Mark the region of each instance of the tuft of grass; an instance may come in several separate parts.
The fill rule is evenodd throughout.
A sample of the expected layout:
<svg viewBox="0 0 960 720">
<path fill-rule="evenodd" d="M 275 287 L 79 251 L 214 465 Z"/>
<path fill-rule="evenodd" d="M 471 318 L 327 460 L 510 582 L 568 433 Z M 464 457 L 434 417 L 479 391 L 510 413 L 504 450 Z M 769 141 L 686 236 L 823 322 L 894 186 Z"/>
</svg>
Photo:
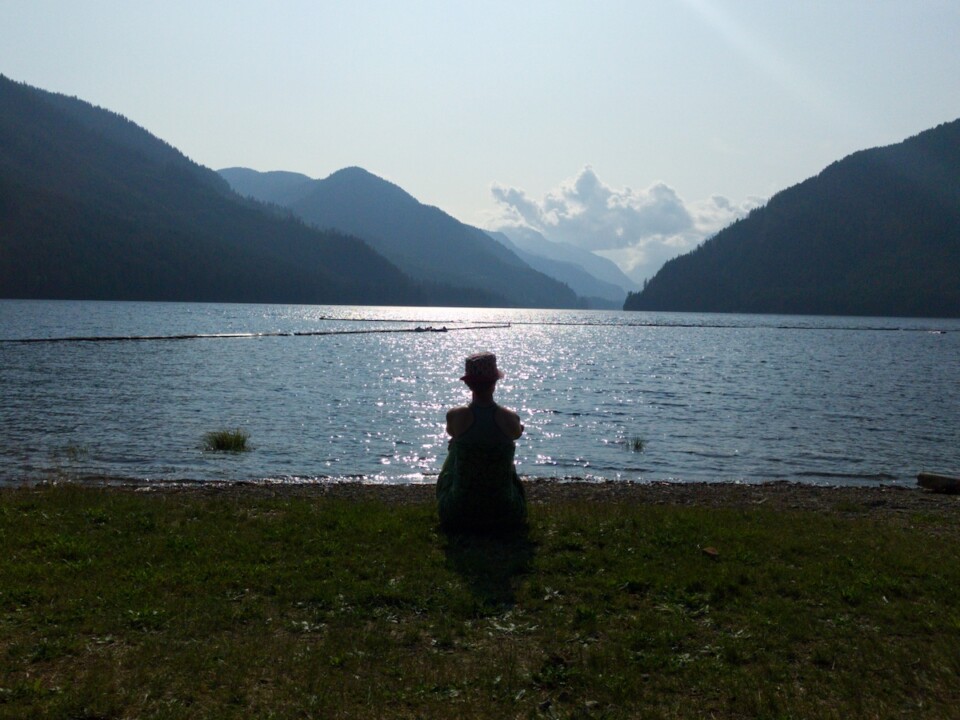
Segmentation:
<svg viewBox="0 0 960 720">
<path fill-rule="evenodd" d="M 624 450 L 628 450 L 631 452 L 643 452 L 647 447 L 647 441 L 638 435 L 627 438 L 620 438 L 615 441 L 617 445 L 622 446 Z"/>
<path fill-rule="evenodd" d="M 644 451 L 646 447 L 646 442 L 640 435 L 635 435 L 629 438 L 623 437 L 619 437 L 612 441 L 612 443 L 621 446 L 625 449 L 634 452 L 640 453 Z"/>
<path fill-rule="evenodd" d="M 204 446 L 206 450 L 219 451 L 240 452 L 248 450 L 247 442 L 249 438 L 249 434 L 244 430 L 238 428 L 236 429 L 228 429 L 209 432 L 204 436 Z"/>
<path fill-rule="evenodd" d="M 160 717 L 167 718 L 438 717 L 719 718 L 956 717 L 960 668 L 960 614 L 954 597 L 960 582 L 960 546 L 942 541 L 957 534 L 960 520 L 948 513 L 916 522 L 813 511 L 626 504 L 615 500 L 561 500 L 531 506 L 529 533 L 517 537 L 447 536 L 439 531 L 433 503 L 390 504 L 374 499 L 349 500 L 316 494 L 251 491 L 147 493 L 69 485 L 0 491 L 0 717 Z"/>
</svg>

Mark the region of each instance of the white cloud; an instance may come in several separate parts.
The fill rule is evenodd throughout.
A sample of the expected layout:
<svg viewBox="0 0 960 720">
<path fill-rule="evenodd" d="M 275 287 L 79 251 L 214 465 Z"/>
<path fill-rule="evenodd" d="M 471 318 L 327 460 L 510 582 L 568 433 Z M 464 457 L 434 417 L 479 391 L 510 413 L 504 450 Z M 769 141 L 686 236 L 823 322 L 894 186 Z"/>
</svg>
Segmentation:
<svg viewBox="0 0 960 720">
<path fill-rule="evenodd" d="M 657 183 L 644 190 L 614 189 L 603 183 L 589 165 L 574 178 L 565 182 L 539 200 L 530 197 L 522 190 L 494 184 L 491 190 L 501 213 L 490 225 L 494 227 L 529 226 L 551 240 L 572 244 L 607 257 L 617 263 L 626 273 L 639 282 L 652 275 L 669 259 L 692 249 L 703 240 L 764 202 L 759 198 L 750 198 L 736 205 L 723 196 L 714 196 L 704 201 L 687 203 L 667 184 Z"/>
</svg>

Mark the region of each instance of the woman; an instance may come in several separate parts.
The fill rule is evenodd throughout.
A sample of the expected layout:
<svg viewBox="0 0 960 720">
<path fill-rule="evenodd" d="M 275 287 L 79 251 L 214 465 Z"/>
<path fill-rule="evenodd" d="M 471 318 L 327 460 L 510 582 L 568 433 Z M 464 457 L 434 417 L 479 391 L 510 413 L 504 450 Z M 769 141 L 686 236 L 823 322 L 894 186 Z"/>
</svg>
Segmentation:
<svg viewBox="0 0 960 720">
<path fill-rule="evenodd" d="M 525 430 L 516 412 L 495 404 L 493 396 L 497 381 L 503 377 L 493 353 L 485 352 L 469 356 L 465 362 L 465 373 L 461 379 L 472 392 L 470 405 L 450 409 L 446 416 L 446 428 L 450 437 L 449 452 L 437 482 L 438 507 L 441 524 L 446 530 L 488 530 L 517 528 L 526 522 L 526 505 L 524 491 L 514 465 L 515 442 Z"/>
</svg>

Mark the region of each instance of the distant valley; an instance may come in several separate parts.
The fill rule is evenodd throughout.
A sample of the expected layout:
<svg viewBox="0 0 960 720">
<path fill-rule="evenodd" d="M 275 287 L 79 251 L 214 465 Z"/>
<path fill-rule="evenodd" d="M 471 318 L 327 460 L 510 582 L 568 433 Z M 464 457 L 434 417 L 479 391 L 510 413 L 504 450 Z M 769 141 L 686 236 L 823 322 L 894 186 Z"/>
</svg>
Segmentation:
<svg viewBox="0 0 960 720">
<path fill-rule="evenodd" d="M 228 168 L 219 171 L 237 193 L 284 208 L 315 227 L 335 229 L 361 238 L 413 279 L 427 287 L 446 282 L 453 294 L 442 298 L 440 304 L 459 304 L 465 293 L 473 294 L 477 305 L 488 305 L 495 298 L 510 306 L 620 308 L 633 283 L 611 261 L 570 246 L 555 244 L 538 235 L 532 237 L 519 231 L 492 233 L 464 224 L 436 208 L 422 204 L 399 187 L 360 168 L 346 168 L 320 180 L 284 171 L 260 172 L 244 168 Z M 443 288 L 434 287 L 433 293 L 443 294 Z"/>
<path fill-rule="evenodd" d="M 512 227 L 493 232 L 467 225 L 360 167 L 345 168 L 319 180 L 294 172 L 204 168 L 123 116 L 78 100 L 0 77 L 0 297 L 343 304 L 383 304 L 562 308 L 623 308 L 627 310 L 875 315 L 960 316 L 960 120 L 944 124 L 895 145 L 858 152 L 827 167 L 820 174 L 786 190 L 685 255 L 670 261 L 640 290 L 614 263 L 574 246 L 551 242 L 532 229 Z"/>
</svg>

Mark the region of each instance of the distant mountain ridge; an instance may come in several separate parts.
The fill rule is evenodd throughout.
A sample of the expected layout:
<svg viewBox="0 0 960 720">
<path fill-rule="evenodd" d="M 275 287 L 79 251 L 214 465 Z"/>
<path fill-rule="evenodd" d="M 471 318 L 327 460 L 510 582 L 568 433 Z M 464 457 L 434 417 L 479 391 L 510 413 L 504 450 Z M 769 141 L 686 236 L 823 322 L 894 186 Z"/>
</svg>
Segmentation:
<svg viewBox="0 0 960 720">
<path fill-rule="evenodd" d="M 301 183 L 294 173 L 261 173 L 245 168 L 228 168 L 219 172 L 236 191 L 262 201 L 273 202 L 292 211 L 296 216 L 319 228 L 332 228 L 361 238 L 413 279 L 422 284 L 443 304 L 503 305 L 517 307 L 574 308 L 586 303 L 567 285 L 531 267 L 513 252 L 481 230 L 463 223 L 434 207 L 422 204 L 398 186 L 357 167 L 341 169 L 326 178 Z"/>
<path fill-rule="evenodd" d="M 619 286 L 597 279 L 577 263 L 563 261 L 526 251 L 517 246 L 504 231 L 487 231 L 488 235 L 505 246 L 533 268 L 566 284 L 585 300 L 588 307 L 594 309 L 620 309 L 628 292 Z"/>
<path fill-rule="evenodd" d="M 258 302 L 415 304 L 424 301 L 424 291 L 363 242 L 336 232 L 320 232 L 290 218 L 285 219 L 235 194 L 224 180 L 123 117 L 80 100 L 36 89 L 0 75 L 0 297 Z"/>
<path fill-rule="evenodd" d="M 621 306 L 628 292 L 639 289 L 638 285 L 623 272 L 613 261 L 573 245 L 549 240 L 539 232 L 529 227 L 511 226 L 489 233 L 495 238 L 524 253 L 524 258 L 530 258 L 541 266 L 541 270 L 569 284 L 580 295 L 615 302 L 617 309 Z"/>
<path fill-rule="evenodd" d="M 770 201 L 688 253 L 666 263 L 641 292 L 629 295 L 624 307 L 629 310 L 652 310 L 908 316 L 960 316 L 960 119 L 926 131 L 895 145 L 857 152 L 825 168 L 820 174 L 775 195 Z"/>
<path fill-rule="evenodd" d="M 574 263 L 581 266 L 594 277 L 602 281 L 622 288 L 626 291 L 638 289 L 637 283 L 624 273 L 613 261 L 589 251 L 567 243 L 549 240 L 539 232 L 529 227 L 501 227 L 498 231 L 504 234 L 516 245 L 527 252 L 560 261 Z"/>
<path fill-rule="evenodd" d="M 219 170 L 218 174 L 234 191 L 243 196 L 255 198 L 261 201 L 282 206 L 298 201 L 309 193 L 313 179 L 301 173 L 282 171 L 259 172 L 251 169 L 236 167 Z"/>
</svg>

